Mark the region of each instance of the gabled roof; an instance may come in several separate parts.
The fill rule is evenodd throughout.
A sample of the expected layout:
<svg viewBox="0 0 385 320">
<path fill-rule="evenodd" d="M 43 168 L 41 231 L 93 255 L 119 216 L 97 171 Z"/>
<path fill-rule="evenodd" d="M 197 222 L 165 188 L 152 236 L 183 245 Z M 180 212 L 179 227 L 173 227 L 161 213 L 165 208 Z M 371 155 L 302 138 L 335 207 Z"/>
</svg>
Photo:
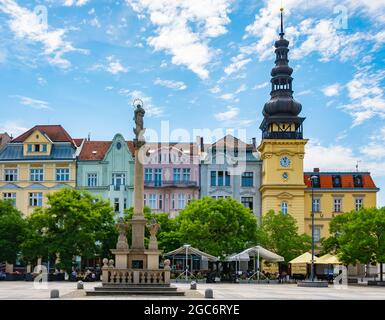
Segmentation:
<svg viewBox="0 0 385 320">
<path fill-rule="evenodd" d="M 86 140 L 83 145 L 82 149 L 79 156 L 79 160 L 82 161 L 102 161 L 104 158 L 112 143 L 112 141 L 88 141 Z M 127 141 L 127 144 L 128 148 L 134 158 L 135 153 L 134 146 L 132 141 Z"/>
<path fill-rule="evenodd" d="M 338 172 L 334 173 L 330 172 L 304 172 L 304 181 L 307 187 L 311 188 L 310 176 L 314 175 L 318 175 L 320 180 L 320 188 L 323 189 L 337 189 L 335 190 L 346 188 L 353 188 L 358 189 L 367 188 L 376 189 L 377 187 L 374 182 L 372 178 L 368 172 Z M 354 187 L 354 182 L 352 177 L 359 174 L 362 178 L 362 187 Z M 335 174 L 341 177 L 341 187 L 333 187 L 333 183 L 332 178 Z"/>
<path fill-rule="evenodd" d="M 71 137 L 64 128 L 60 125 L 37 125 L 35 126 L 11 141 L 12 143 L 19 142 L 23 142 L 36 130 L 38 130 L 48 137 L 52 142 L 69 142 L 73 143 L 73 139 Z"/>
<path fill-rule="evenodd" d="M 99 161 L 103 160 L 112 143 L 112 141 L 85 141 L 82 149 L 79 156 L 79 160 L 84 161 Z"/>
</svg>

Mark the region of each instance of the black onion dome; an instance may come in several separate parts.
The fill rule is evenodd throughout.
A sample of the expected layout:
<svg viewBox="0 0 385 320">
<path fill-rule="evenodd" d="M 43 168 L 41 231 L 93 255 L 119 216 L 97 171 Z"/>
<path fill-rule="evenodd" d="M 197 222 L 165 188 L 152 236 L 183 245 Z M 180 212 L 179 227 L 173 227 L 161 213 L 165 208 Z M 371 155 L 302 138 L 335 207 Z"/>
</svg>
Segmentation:
<svg viewBox="0 0 385 320">
<path fill-rule="evenodd" d="M 280 96 L 273 97 L 264 105 L 263 112 L 263 117 L 276 116 L 298 116 L 302 109 L 302 105 L 290 96 L 284 96 L 280 95 Z"/>
<path fill-rule="evenodd" d="M 276 116 L 285 117 L 285 116 L 292 117 L 298 116 L 302 109 L 302 105 L 293 98 L 292 84 L 293 78 L 291 77 L 293 70 L 288 64 L 289 41 L 284 38 L 282 11 L 281 9 L 281 31 L 279 34 L 280 38 L 275 41 L 275 52 L 276 56 L 275 65 L 271 71 L 271 78 L 272 89 L 270 94 L 272 98 L 264 105 L 263 112 L 264 117 Z"/>
</svg>

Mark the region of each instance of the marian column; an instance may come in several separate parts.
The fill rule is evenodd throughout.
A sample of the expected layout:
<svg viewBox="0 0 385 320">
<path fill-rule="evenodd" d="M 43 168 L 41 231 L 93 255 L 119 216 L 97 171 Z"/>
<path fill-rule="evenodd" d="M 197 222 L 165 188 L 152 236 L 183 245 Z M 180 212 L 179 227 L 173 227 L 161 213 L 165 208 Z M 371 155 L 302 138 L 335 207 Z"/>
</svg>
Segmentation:
<svg viewBox="0 0 385 320">
<path fill-rule="evenodd" d="M 143 156 L 141 153 L 141 147 L 145 144 L 144 135 L 145 130 L 143 120 L 145 112 L 142 101 L 137 98 L 134 102 L 135 111 L 134 118 L 136 126 L 133 130 L 135 134 L 134 142 L 135 154 L 134 189 L 134 214 L 131 222 L 132 226 L 132 249 L 144 249 L 144 237 L 145 227 L 147 222 L 144 217 L 144 193 L 143 160 Z"/>
</svg>

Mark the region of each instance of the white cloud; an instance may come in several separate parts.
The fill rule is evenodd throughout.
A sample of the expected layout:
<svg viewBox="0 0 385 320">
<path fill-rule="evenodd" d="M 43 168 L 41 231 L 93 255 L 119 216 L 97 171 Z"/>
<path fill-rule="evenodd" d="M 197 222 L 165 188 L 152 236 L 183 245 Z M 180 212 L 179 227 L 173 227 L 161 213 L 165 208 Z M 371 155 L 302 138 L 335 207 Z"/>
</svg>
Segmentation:
<svg viewBox="0 0 385 320">
<path fill-rule="evenodd" d="M 308 89 L 309 90 L 304 90 L 297 93 L 296 95 L 299 96 L 307 95 L 312 94 L 312 90 Z"/>
<path fill-rule="evenodd" d="M 221 88 L 218 86 L 216 86 L 212 88 L 211 87 L 210 92 L 214 94 L 219 93 L 221 92 Z"/>
<path fill-rule="evenodd" d="M 15 137 L 27 131 L 29 129 L 23 125 L 21 121 L 17 120 L 10 120 L 2 123 L 0 123 L 0 132 L 4 133 L 5 132 L 14 137 Z"/>
<path fill-rule="evenodd" d="M 373 117 L 378 116 L 383 119 L 385 119 L 385 102 L 383 84 L 382 84 L 385 78 L 385 71 L 383 70 L 372 72 L 370 67 L 366 65 L 366 67 L 359 69 L 351 81 L 348 82 L 346 86 L 350 100 L 350 103 L 340 106 L 341 108 L 353 117 L 353 126 L 358 125 L 367 120 Z"/>
<path fill-rule="evenodd" d="M 15 34 L 17 38 L 25 41 L 31 43 L 37 42 L 42 44 L 44 49 L 43 53 L 51 64 L 64 68 L 68 68 L 71 64 L 68 60 L 63 57 L 66 53 L 77 51 L 84 53 L 88 52 L 84 50 L 76 49 L 71 42 L 64 40 L 66 31 L 65 29 L 57 29 L 51 28 L 32 11 L 20 6 L 13 0 L 2 0 L 0 3 L 0 11 L 2 11 L 10 17 L 8 23 L 10 28 Z"/>
<path fill-rule="evenodd" d="M 77 6 L 79 7 L 84 5 L 88 3 L 90 1 L 88 0 L 64 0 L 64 6 Z"/>
<path fill-rule="evenodd" d="M 182 81 L 164 80 L 157 78 L 154 82 L 154 84 L 162 86 L 175 90 L 183 90 L 187 89 L 187 85 L 183 82 Z"/>
<path fill-rule="evenodd" d="M 45 86 L 47 83 L 46 79 L 41 76 L 38 76 L 37 79 L 39 85 L 41 86 Z"/>
<path fill-rule="evenodd" d="M 233 62 L 228 66 L 226 67 L 224 71 L 228 76 L 238 71 L 243 69 L 246 65 L 252 61 L 250 58 L 245 58 L 245 56 L 244 54 L 240 54 L 230 60 Z"/>
<path fill-rule="evenodd" d="M 340 145 L 332 145 L 324 146 L 314 140 L 310 140 L 309 144 L 306 146 L 304 164 L 305 171 L 310 171 L 314 168 L 320 168 L 321 171 L 355 171 L 358 162 L 360 170 L 370 171 L 375 176 L 385 176 L 385 166 L 383 166 L 381 159 L 375 157 L 373 153 L 369 159 L 368 155 L 365 152 L 355 153 L 352 148 Z"/>
<path fill-rule="evenodd" d="M 336 83 L 331 85 L 323 87 L 321 90 L 325 96 L 330 97 L 334 96 L 338 96 L 340 92 L 341 88 L 341 85 L 338 83 Z"/>
<path fill-rule="evenodd" d="M 255 85 L 252 89 L 255 90 L 261 89 L 267 87 L 269 84 L 269 82 L 265 82 L 260 84 Z"/>
<path fill-rule="evenodd" d="M 242 84 L 235 92 L 235 94 L 238 94 L 247 90 L 247 86 L 244 84 Z"/>
<path fill-rule="evenodd" d="M 209 46 L 209 39 L 225 34 L 227 31 L 225 26 L 230 22 L 228 15 L 229 12 L 230 0 L 176 0 L 172 1 L 168 0 L 125 0 L 138 14 L 149 16 L 151 22 L 156 28 L 156 35 L 148 38 L 146 42 L 157 51 L 163 50 L 172 56 L 172 63 L 176 65 L 183 65 L 198 75 L 202 80 L 208 78 L 209 72 L 206 65 L 210 63 L 215 53 Z"/>
<path fill-rule="evenodd" d="M 109 56 L 105 58 L 107 61 L 105 65 L 101 64 L 96 64 L 91 67 L 90 70 L 103 70 L 110 73 L 115 75 L 121 73 L 126 73 L 130 70 L 128 69 L 130 68 L 123 66 L 119 59 L 117 59 L 113 56 Z"/>
<path fill-rule="evenodd" d="M 235 107 L 229 106 L 227 107 L 227 111 L 221 112 L 214 115 L 215 119 L 219 121 L 226 121 L 235 119 L 238 115 L 240 111 L 240 109 Z"/>
<path fill-rule="evenodd" d="M 146 96 L 142 91 L 136 90 L 132 90 L 134 91 L 129 91 L 127 95 L 128 96 L 130 97 L 132 101 L 136 99 L 140 99 L 142 100 L 144 104 L 144 108 L 148 117 L 158 117 L 162 116 L 164 112 L 163 108 L 154 105 L 152 99 L 152 97 Z"/>
<path fill-rule="evenodd" d="M 20 104 L 28 106 L 34 109 L 51 109 L 48 102 L 46 101 L 31 98 L 29 97 L 16 95 L 12 97 L 14 97 L 19 99 L 19 102 Z"/>
<path fill-rule="evenodd" d="M 233 100 L 235 97 L 236 96 L 232 93 L 227 93 L 220 96 L 220 98 L 224 100 Z"/>
</svg>

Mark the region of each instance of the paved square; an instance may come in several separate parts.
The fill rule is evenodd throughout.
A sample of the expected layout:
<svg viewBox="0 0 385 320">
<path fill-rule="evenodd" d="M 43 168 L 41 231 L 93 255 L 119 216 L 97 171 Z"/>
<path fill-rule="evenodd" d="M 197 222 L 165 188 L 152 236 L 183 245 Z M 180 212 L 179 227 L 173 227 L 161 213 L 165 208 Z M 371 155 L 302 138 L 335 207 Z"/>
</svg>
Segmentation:
<svg viewBox="0 0 385 320">
<path fill-rule="evenodd" d="M 33 282 L 25 282 L 21 281 L 14 282 L 0 281 L 0 300 L 12 299 L 13 300 L 36 299 L 49 299 L 50 289 L 59 289 L 61 299 L 93 299 L 106 300 L 154 299 L 166 300 L 171 299 L 204 299 L 204 292 L 206 288 L 212 288 L 214 292 L 214 299 L 234 300 L 239 299 L 280 300 L 290 300 L 337 299 L 370 300 L 374 299 L 385 300 L 385 287 L 350 286 L 346 289 L 337 289 L 332 286 L 328 288 L 302 288 L 298 287 L 294 284 L 221 284 L 198 284 L 198 290 L 194 291 L 189 290 L 189 285 L 185 284 L 172 284 L 182 290 L 186 290 L 186 297 L 170 297 L 136 296 L 86 297 L 84 290 L 77 290 L 75 282 L 48 282 L 48 289 L 35 289 Z M 96 286 L 101 286 L 100 282 L 95 283 L 84 283 L 85 290 L 91 290 Z"/>
</svg>

